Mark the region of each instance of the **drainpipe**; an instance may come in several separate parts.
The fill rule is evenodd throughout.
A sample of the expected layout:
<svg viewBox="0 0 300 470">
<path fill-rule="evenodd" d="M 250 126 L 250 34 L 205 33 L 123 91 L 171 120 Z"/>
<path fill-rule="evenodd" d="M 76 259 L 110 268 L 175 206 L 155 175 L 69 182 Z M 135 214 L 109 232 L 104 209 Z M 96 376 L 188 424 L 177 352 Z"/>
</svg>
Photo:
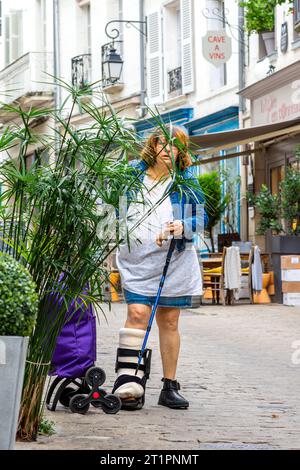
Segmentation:
<svg viewBox="0 0 300 470">
<path fill-rule="evenodd" d="M 144 118 L 147 113 L 147 112 L 144 106 L 145 106 L 146 93 L 145 80 L 145 38 L 144 34 L 140 33 L 140 88 L 141 86 L 140 95 L 141 117 L 142 118 Z M 139 21 L 145 21 L 144 10 L 144 0 L 139 0 Z M 143 32 L 145 33 L 146 32 L 146 28 L 142 23 Z"/>
<path fill-rule="evenodd" d="M 245 45 L 244 22 L 244 7 L 239 5 L 238 10 L 238 20 L 239 42 L 239 55 L 238 53 L 239 61 L 239 91 L 245 87 Z M 249 240 L 249 215 L 248 206 L 245 195 L 244 193 L 241 199 L 242 203 L 242 207 L 240 207 L 240 218 L 242 218 L 243 224 L 243 230 L 242 239 Z M 248 166 L 244 163 L 241 168 L 243 172 L 244 190 L 245 191 L 247 190 L 248 182 Z M 246 109 L 246 102 L 245 98 L 241 95 L 239 95 L 239 109 L 240 113 L 244 113 Z M 247 159 L 251 158 L 250 154 Z"/>
<path fill-rule="evenodd" d="M 239 91 L 245 87 L 245 49 L 244 26 L 244 7 L 238 6 L 238 16 L 239 38 L 239 56 L 238 54 L 239 60 Z M 246 109 L 245 102 L 245 98 L 239 94 L 239 109 L 244 113 Z"/>
<path fill-rule="evenodd" d="M 59 43 L 60 45 L 59 22 L 59 0 L 53 0 L 53 76 L 59 78 L 60 76 L 60 50 Z M 59 109 L 61 102 L 61 88 L 58 82 L 54 78 L 55 82 L 54 96 L 55 106 L 55 110 Z M 56 138 L 55 136 L 56 144 L 56 148 L 58 151 L 59 145 L 58 133 L 56 131 Z M 55 129 L 58 130 L 58 121 L 55 117 Z"/>
</svg>

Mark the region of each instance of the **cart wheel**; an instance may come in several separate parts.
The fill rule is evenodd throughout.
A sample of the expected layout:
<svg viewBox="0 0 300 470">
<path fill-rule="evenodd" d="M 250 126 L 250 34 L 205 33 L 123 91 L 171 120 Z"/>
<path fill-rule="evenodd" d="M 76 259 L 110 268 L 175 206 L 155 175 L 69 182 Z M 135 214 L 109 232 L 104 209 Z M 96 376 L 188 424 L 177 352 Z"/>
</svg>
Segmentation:
<svg viewBox="0 0 300 470">
<path fill-rule="evenodd" d="M 92 387 L 95 385 L 101 386 L 105 381 L 106 379 L 106 375 L 103 369 L 102 369 L 98 367 L 91 367 L 86 373 L 86 382 Z"/>
<path fill-rule="evenodd" d="M 83 405 L 83 400 L 87 399 L 86 398 L 86 395 L 82 395 L 78 394 L 71 398 L 69 405 L 70 410 L 74 413 L 85 414 L 88 410 L 90 405 L 88 404 L 90 403 L 84 404 Z"/>
<path fill-rule="evenodd" d="M 121 400 L 118 396 L 111 394 L 107 394 L 102 402 L 102 407 L 103 411 L 107 414 L 116 414 L 121 408 L 122 404 Z"/>
<path fill-rule="evenodd" d="M 107 394 L 107 392 L 103 389 L 101 389 L 99 388 L 96 393 L 98 393 L 98 395 L 100 399 L 95 401 L 91 401 L 91 405 L 95 407 L 96 408 L 100 408 L 102 407 L 103 399 Z"/>
<path fill-rule="evenodd" d="M 66 387 L 62 392 L 60 396 L 59 401 L 64 407 L 68 408 L 70 403 L 71 398 L 78 393 L 78 390 L 75 389 L 71 387 Z"/>
</svg>

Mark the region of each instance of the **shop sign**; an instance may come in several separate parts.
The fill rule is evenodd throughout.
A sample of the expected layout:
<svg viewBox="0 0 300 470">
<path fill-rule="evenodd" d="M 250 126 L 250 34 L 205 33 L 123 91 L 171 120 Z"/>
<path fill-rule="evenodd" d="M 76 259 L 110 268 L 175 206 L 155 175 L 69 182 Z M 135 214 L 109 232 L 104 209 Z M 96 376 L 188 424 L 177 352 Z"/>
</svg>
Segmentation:
<svg viewBox="0 0 300 470">
<path fill-rule="evenodd" d="M 231 37 L 228 36 L 225 29 L 213 31 L 214 30 L 207 31 L 206 35 L 202 37 L 202 44 L 203 54 L 204 58 L 217 67 L 227 62 L 231 58 L 232 52 L 232 44 Z"/>
<path fill-rule="evenodd" d="M 252 118 L 253 125 L 272 124 L 270 123 L 281 122 L 295 118 L 300 116 L 300 79 L 298 79 L 288 84 L 256 99 L 252 103 Z"/>
</svg>

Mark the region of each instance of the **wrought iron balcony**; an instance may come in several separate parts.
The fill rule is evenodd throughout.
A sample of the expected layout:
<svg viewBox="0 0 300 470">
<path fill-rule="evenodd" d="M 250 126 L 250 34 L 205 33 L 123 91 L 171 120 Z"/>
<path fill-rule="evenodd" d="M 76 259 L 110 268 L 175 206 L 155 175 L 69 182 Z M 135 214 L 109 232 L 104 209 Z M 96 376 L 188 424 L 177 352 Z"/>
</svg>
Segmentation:
<svg viewBox="0 0 300 470">
<path fill-rule="evenodd" d="M 169 71 L 168 74 L 169 91 L 167 93 L 177 95 L 181 94 L 182 88 L 182 70 L 181 66 L 176 68 Z"/>
<path fill-rule="evenodd" d="M 91 83 L 91 54 L 84 54 L 71 58 L 72 69 L 72 85 L 78 89 L 82 89 L 88 86 L 89 83 Z"/>
<path fill-rule="evenodd" d="M 116 85 L 116 82 L 111 82 L 108 77 L 105 76 L 105 73 L 103 64 L 106 58 L 110 51 L 112 46 L 114 46 L 114 48 L 119 55 L 122 56 L 122 49 L 123 41 L 118 41 L 110 42 L 103 45 L 102 44 L 101 51 L 101 57 L 102 77 L 103 82 L 102 85 L 104 87 L 108 87 L 112 85 Z"/>
</svg>

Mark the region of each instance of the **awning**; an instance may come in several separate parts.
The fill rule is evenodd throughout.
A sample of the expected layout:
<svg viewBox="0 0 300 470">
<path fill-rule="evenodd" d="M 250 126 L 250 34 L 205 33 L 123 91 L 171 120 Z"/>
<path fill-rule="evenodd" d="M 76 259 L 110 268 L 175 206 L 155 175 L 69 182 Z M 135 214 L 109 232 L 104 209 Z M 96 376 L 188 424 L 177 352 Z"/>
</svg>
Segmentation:
<svg viewBox="0 0 300 470">
<path fill-rule="evenodd" d="M 193 153 L 204 156 L 215 155 L 220 151 L 251 143 L 252 142 L 259 142 L 263 143 L 277 137 L 300 133 L 300 116 L 291 120 L 270 124 L 238 129 L 222 132 L 210 133 L 199 135 L 190 136 L 191 148 Z M 251 153 L 254 151 L 252 150 L 233 153 L 232 158 L 246 153 Z M 202 164 L 212 160 L 211 157 L 198 162 Z M 216 157 L 219 159 L 223 159 L 225 157 Z"/>
</svg>

